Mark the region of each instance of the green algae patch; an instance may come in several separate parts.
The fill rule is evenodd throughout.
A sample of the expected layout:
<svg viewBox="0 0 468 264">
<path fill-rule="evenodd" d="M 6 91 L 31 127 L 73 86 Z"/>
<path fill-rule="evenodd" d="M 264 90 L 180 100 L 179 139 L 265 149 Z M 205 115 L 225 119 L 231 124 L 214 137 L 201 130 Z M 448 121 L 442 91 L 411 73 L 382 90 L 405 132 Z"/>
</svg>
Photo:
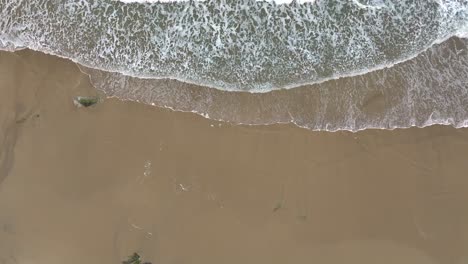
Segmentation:
<svg viewBox="0 0 468 264">
<path fill-rule="evenodd" d="M 128 257 L 128 260 L 122 262 L 122 264 L 152 264 L 149 262 L 142 262 L 141 257 L 138 253 L 135 252 L 135 253 Z"/>
<path fill-rule="evenodd" d="M 99 98 L 97 97 L 87 97 L 79 96 L 74 99 L 74 104 L 79 107 L 89 107 L 94 105 L 98 103 L 99 102 Z"/>
</svg>

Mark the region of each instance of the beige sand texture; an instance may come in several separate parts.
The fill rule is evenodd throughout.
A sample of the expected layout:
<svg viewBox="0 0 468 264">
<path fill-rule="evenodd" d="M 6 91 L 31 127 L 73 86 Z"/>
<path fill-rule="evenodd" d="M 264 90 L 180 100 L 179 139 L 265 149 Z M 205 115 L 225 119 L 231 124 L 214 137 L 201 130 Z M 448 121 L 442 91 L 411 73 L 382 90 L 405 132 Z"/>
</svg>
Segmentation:
<svg viewBox="0 0 468 264">
<path fill-rule="evenodd" d="M 437 126 L 421 129 L 388 130 L 369 130 L 357 133 L 341 132 L 334 133 L 314 132 L 288 125 L 249 127 L 215 122 L 190 113 L 180 113 L 136 103 L 108 99 L 90 108 L 77 108 L 73 103 L 73 97 L 97 95 L 88 80 L 73 63 L 47 55 L 26 50 L 14 53 L 0 52 L 0 264 L 117 264 L 135 251 L 152 264 L 291 264 L 308 263 L 331 264 L 433 264 L 468 263 L 468 130 Z"/>
</svg>

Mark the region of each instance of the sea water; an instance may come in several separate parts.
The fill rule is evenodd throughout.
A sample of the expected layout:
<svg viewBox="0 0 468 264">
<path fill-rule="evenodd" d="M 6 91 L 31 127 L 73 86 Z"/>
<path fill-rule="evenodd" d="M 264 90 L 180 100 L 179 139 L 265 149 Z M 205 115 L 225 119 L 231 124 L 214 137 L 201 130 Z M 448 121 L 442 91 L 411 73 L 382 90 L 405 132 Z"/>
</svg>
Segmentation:
<svg viewBox="0 0 468 264">
<path fill-rule="evenodd" d="M 459 127 L 468 123 L 468 114 L 465 110 L 468 97 L 466 91 L 468 58 L 465 39 L 468 25 L 468 2 L 460 0 L 338 0 L 282 1 L 228 0 L 180 1 L 45 0 L 0 0 L 0 47 L 9 50 L 28 48 L 64 57 L 79 63 L 97 88 L 112 96 L 210 116 L 215 119 L 245 124 L 294 123 L 303 127 L 318 130 L 359 130 L 369 128 L 389 128 L 449 124 Z"/>
</svg>

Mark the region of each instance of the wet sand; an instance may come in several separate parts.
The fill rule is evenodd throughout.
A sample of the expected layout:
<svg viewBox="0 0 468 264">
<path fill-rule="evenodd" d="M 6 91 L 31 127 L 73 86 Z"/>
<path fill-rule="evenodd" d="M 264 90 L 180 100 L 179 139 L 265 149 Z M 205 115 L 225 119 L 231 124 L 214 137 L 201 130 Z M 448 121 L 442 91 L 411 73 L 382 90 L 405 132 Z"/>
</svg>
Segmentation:
<svg viewBox="0 0 468 264">
<path fill-rule="evenodd" d="M 290 125 L 262 126 L 237 126 L 212 121 L 190 113 L 180 113 L 136 103 L 108 99 L 91 108 L 77 108 L 73 103 L 74 96 L 97 95 L 86 77 L 69 61 L 25 50 L 15 53 L 0 52 L 0 264 L 27 263 L 78 263 L 119 263 L 135 251 L 153 263 L 247 264 L 272 263 L 322 263 L 397 264 L 468 263 L 468 129 L 437 126 L 422 129 L 384 130 L 368 130 L 356 133 L 342 132 L 313 132 Z"/>
</svg>

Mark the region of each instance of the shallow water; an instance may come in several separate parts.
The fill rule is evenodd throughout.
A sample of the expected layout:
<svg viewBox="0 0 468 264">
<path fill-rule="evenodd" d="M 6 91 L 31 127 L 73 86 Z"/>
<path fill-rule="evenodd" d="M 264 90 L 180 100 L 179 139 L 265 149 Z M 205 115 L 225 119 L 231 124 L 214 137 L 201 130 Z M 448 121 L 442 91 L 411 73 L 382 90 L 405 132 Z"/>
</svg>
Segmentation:
<svg viewBox="0 0 468 264">
<path fill-rule="evenodd" d="M 292 122 L 300 126 L 316 130 L 360 130 L 368 128 L 389 128 L 449 124 L 458 127 L 464 126 L 468 117 L 465 112 L 467 59 L 465 40 L 451 37 L 465 35 L 468 22 L 468 2 L 459 0 L 429 1 L 400 1 L 370 0 L 364 1 L 324 0 L 302 3 L 282 4 L 244 0 L 229 1 L 219 0 L 161 3 L 128 3 L 107 0 L 103 1 L 84 0 L 80 1 L 24 1 L 2 0 L 0 4 L 0 43 L 5 50 L 24 47 L 68 58 L 85 66 L 82 70 L 90 74 L 94 85 L 109 95 L 184 111 L 195 112 L 214 119 L 246 124 L 267 124 Z"/>
</svg>

